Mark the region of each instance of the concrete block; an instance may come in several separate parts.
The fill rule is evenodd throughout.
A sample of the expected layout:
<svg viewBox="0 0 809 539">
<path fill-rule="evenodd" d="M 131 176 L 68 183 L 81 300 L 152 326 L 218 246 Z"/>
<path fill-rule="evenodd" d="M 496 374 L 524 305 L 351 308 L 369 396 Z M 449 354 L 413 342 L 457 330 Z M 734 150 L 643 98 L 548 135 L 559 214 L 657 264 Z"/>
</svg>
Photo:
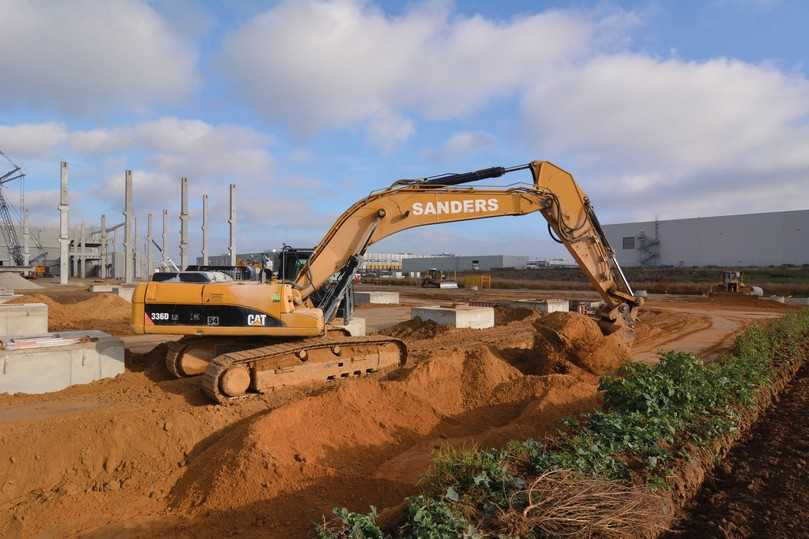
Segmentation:
<svg viewBox="0 0 809 539">
<path fill-rule="evenodd" d="M 463 305 L 452 307 L 438 307 L 434 306 L 424 307 L 415 307 L 411 309 L 411 318 L 419 317 L 423 320 L 431 320 L 438 324 L 451 327 L 460 328 L 465 328 L 482 329 L 494 327 L 494 309 L 491 307 L 482 307 Z"/>
<path fill-rule="evenodd" d="M 354 292 L 354 301 L 356 305 L 367 304 L 399 304 L 399 293 L 397 292 L 369 291 L 371 292 Z"/>
<path fill-rule="evenodd" d="M 512 303 L 513 307 L 533 309 L 546 313 L 561 312 L 569 312 L 570 308 L 570 301 L 565 299 L 549 299 L 527 300 L 518 300 Z"/>
<path fill-rule="evenodd" d="M 757 299 L 762 300 L 774 301 L 782 304 L 786 303 L 786 297 L 784 296 L 770 295 L 772 296 L 765 297 L 761 296 L 757 297 Z"/>
<path fill-rule="evenodd" d="M 31 303 L 29 304 L 0 304 L 0 337 L 14 337 L 42 335 L 48 333 L 48 312 L 47 305 L 40 303 Z"/>
<path fill-rule="evenodd" d="M 96 293 L 117 293 L 118 286 L 103 284 L 95 284 L 90 286 L 90 291 Z"/>
<path fill-rule="evenodd" d="M 130 303 L 132 302 L 132 298 L 134 293 L 134 287 L 128 286 L 122 286 L 117 288 L 117 294 L 123 299 Z"/>
<path fill-rule="evenodd" d="M 351 321 L 347 324 L 342 323 L 342 319 L 335 319 L 331 324 L 332 327 L 337 328 L 342 328 L 348 331 L 349 335 L 354 336 L 366 336 L 366 319 L 361 317 L 352 317 Z"/>
<path fill-rule="evenodd" d="M 0 393 L 23 393 L 32 394 L 58 391 L 73 385 L 89 383 L 96 380 L 114 377 L 124 372 L 124 345 L 122 340 L 100 331 L 68 331 L 70 332 L 51 333 L 36 339 L 10 339 L 4 342 L 7 348 L 19 348 L 0 351 Z M 41 341 L 41 347 L 32 341 Z"/>
<path fill-rule="evenodd" d="M 809 306 L 809 298 L 795 298 L 791 297 L 787 299 L 787 303 L 792 304 L 798 305 Z"/>
</svg>

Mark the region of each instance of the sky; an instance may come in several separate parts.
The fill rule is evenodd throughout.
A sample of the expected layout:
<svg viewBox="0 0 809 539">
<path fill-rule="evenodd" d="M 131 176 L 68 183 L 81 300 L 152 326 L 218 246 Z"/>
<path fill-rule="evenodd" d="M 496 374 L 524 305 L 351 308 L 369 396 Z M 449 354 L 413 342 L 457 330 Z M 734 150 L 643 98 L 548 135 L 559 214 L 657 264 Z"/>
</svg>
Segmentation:
<svg viewBox="0 0 809 539">
<path fill-rule="evenodd" d="M 358 199 L 397 180 L 547 159 L 570 171 L 590 197 L 603 223 L 809 208 L 809 14 L 809 3 L 797 0 L 609 1 L 338 1 L 216 2 L 186 0 L 35 1 L 0 0 L 0 66 L 0 149 L 26 171 L 25 202 L 34 225 L 57 223 L 59 160 L 70 165 L 71 223 L 97 224 L 103 212 L 112 224 L 121 220 L 124 169 L 132 169 L 140 236 L 148 213 L 153 213 L 156 235 L 163 207 L 169 210 L 170 253 L 177 253 L 180 175 L 189 177 L 192 256 L 199 252 L 201 194 L 209 193 L 211 254 L 223 253 L 227 242 L 227 187 L 237 183 L 237 251 L 315 245 L 336 217 Z M 371 251 L 525 255 L 535 258 L 560 256 L 560 248 L 549 239 L 541 216 L 531 215 L 427 227 L 395 235 L 374 246 Z M 21 185 L 8 184 L 6 195 L 18 207 Z M 501 184 L 531 179 L 509 176 Z M 11 166 L 0 158 L 0 174 Z"/>
</svg>

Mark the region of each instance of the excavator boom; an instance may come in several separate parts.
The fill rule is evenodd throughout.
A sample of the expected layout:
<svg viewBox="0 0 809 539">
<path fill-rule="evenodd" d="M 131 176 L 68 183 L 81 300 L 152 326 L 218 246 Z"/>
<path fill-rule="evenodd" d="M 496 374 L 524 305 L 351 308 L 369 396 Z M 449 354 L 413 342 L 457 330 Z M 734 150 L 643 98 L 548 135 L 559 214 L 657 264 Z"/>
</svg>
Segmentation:
<svg viewBox="0 0 809 539">
<path fill-rule="evenodd" d="M 391 235 L 410 228 L 469 220 L 540 213 L 546 218 L 552 237 L 566 247 L 605 303 L 601 318 L 603 328 L 610 331 L 612 325 L 634 321 L 641 298 L 636 298 L 619 265 L 589 201 L 570 173 L 547 161 L 534 161 L 527 164 L 509 168 L 495 167 L 467 173 L 447 175 L 419 180 L 399 180 L 386 189 L 373 193 L 350 207 L 333 224 L 298 275 L 295 283 L 304 299 L 325 285 L 333 274 L 356 270 L 359 260 L 369 246 Z M 461 187 L 465 184 L 526 169 L 532 173 L 533 183 L 503 188 Z M 326 312 L 332 305 L 319 304 Z"/>
</svg>

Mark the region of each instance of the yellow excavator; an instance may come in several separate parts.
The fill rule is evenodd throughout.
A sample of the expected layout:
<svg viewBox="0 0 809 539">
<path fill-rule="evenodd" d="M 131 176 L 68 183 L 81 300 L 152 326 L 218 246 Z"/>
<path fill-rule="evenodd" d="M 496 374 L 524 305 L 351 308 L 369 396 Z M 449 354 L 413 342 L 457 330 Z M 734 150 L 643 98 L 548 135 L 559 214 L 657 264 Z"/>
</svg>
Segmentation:
<svg viewBox="0 0 809 539">
<path fill-rule="evenodd" d="M 136 333 L 184 335 L 182 339 L 170 345 L 166 360 L 167 369 L 178 377 L 202 374 L 202 389 L 218 403 L 283 386 L 322 383 L 393 369 L 405 364 L 407 351 L 402 340 L 383 336 L 351 336 L 335 317 L 369 246 L 395 233 L 416 227 L 468 220 L 541 213 L 547 221 L 550 235 L 569 250 L 604 301 L 596 317 L 605 334 L 621 330 L 630 334 L 642 299 L 633 294 L 587 197 L 568 172 L 547 161 L 535 161 L 510 168 L 494 167 L 471 172 L 397 181 L 355 203 L 336 220 L 292 280 L 275 279 L 265 282 L 206 279 L 204 272 L 179 273 L 175 279 L 139 284 L 134 291 L 132 327 Z M 505 187 L 465 186 L 470 183 L 528 169 L 534 181 Z"/>
</svg>

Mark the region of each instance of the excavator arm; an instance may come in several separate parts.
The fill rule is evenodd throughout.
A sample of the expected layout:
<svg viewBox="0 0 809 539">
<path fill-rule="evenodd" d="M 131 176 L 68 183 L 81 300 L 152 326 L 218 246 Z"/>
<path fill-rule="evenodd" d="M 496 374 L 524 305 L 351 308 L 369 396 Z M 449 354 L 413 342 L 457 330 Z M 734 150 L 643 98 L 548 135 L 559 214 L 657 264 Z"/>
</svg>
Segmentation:
<svg viewBox="0 0 809 539">
<path fill-rule="evenodd" d="M 619 265 L 589 201 L 570 173 L 547 161 L 534 161 L 528 164 L 509 168 L 497 167 L 466 173 L 415 180 L 399 180 L 387 188 L 373 193 L 353 205 L 336 220 L 296 278 L 295 284 L 303 300 L 311 302 L 310 295 L 322 288 L 333 275 L 337 274 L 337 283 L 331 289 L 333 293 L 319 304 L 328 321 L 368 247 L 391 235 L 411 228 L 444 223 L 508 216 L 516 216 L 539 212 L 546 218 L 552 237 L 566 247 L 604 301 L 599 316 L 603 331 L 610 333 L 627 324 L 632 326 L 643 299 L 635 297 Z M 525 169 L 530 170 L 534 183 L 499 188 L 461 187 L 465 184 Z"/>
</svg>

